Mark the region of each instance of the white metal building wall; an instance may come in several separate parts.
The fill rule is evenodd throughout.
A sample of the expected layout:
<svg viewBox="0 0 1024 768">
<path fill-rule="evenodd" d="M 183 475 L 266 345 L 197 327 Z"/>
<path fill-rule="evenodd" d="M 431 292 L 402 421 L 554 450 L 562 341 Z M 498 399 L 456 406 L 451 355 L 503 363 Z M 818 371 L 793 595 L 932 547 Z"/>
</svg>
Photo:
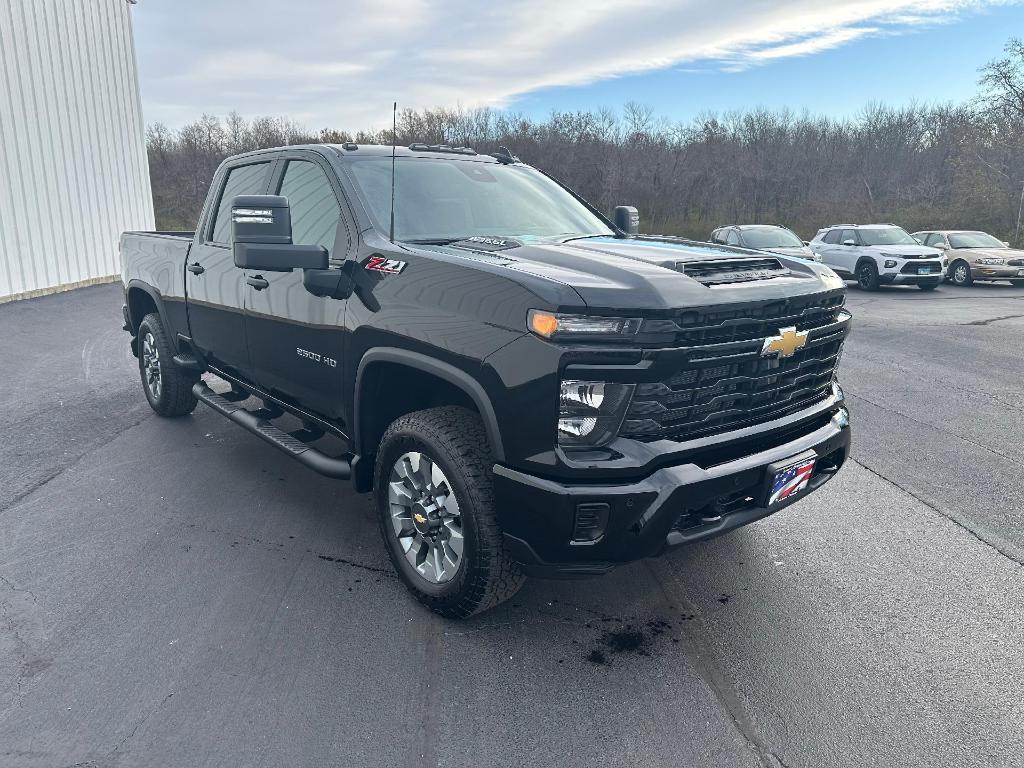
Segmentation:
<svg viewBox="0 0 1024 768">
<path fill-rule="evenodd" d="M 153 212 L 129 5 L 125 0 L 0 0 L 0 301 L 100 281 L 120 272 L 116 242 L 122 229 L 153 229 Z"/>
</svg>

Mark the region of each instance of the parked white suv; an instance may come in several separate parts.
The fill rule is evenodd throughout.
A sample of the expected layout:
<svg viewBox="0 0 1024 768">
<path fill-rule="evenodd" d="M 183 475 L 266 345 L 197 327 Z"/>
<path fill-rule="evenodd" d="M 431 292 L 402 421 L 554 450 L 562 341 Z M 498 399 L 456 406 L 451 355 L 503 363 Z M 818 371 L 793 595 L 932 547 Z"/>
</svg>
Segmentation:
<svg viewBox="0 0 1024 768">
<path fill-rule="evenodd" d="M 942 251 L 922 245 L 902 228 L 892 224 L 861 225 L 843 224 L 821 229 L 810 243 L 811 249 L 820 256 L 822 261 L 845 279 L 856 280 L 863 290 L 875 290 L 881 285 L 916 285 L 923 290 L 929 291 L 935 289 L 943 279 L 946 269 L 946 260 Z"/>
</svg>

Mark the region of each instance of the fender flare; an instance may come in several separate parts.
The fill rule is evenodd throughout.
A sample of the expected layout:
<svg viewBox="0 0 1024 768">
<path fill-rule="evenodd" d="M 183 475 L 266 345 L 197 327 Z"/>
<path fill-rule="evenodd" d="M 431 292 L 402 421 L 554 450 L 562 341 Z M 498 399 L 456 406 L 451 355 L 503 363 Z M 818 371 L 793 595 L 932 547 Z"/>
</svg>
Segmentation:
<svg viewBox="0 0 1024 768">
<path fill-rule="evenodd" d="M 167 316 L 164 307 L 162 296 L 158 290 L 149 284 L 139 279 L 131 279 L 126 286 L 126 302 L 129 312 L 129 319 L 133 328 L 137 328 L 143 317 L 133 317 L 129 296 L 132 291 L 136 289 L 141 290 L 152 298 L 163 323 L 167 328 Z M 132 335 L 134 338 L 135 334 L 133 331 Z"/>
<path fill-rule="evenodd" d="M 368 350 L 360 360 L 356 374 L 353 418 L 355 450 L 357 454 L 364 455 L 367 447 L 363 445 L 361 420 L 364 372 L 373 363 L 394 363 L 416 369 L 435 376 L 462 390 L 475 404 L 480 415 L 496 461 L 504 461 L 504 449 L 494 409 L 489 397 L 481 384 L 468 373 L 450 364 L 417 352 L 394 347 L 379 347 Z"/>
</svg>

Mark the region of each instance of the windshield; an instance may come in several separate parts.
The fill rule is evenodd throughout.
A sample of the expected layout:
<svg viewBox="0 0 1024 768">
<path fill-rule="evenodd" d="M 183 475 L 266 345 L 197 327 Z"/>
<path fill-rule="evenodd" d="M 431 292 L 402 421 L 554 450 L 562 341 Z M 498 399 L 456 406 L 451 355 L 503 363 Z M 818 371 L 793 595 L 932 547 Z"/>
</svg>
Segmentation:
<svg viewBox="0 0 1024 768">
<path fill-rule="evenodd" d="M 756 249 L 781 248 L 799 248 L 803 246 L 802 242 L 794 233 L 787 229 L 779 227 L 749 228 L 741 231 L 745 246 Z"/>
<path fill-rule="evenodd" d="M 614 235 L 614 231 L 558 184 L 532 168 L 443 158 L 398 158 L 395 164 L 395 239 L 402 241 L 456 240 L 472 236 L 575 236 Z M 369 206 L 371 215 L 382 232 L 389 231 L 391 203 L 391 157 L 373 157 L 351 161 L 352 172 Z"/>
<path fill-rule="evenodd" d="M 1003 243 L 992 236 L 982 232 L 963 232 L 959 233 L 953 233 L 948 236 L 950 245 L 953 249 L 976 248 L 999 248 L 1001 249 L 1006 247 Z"/>
<path fill-rule="evenodd" d="M 886 227 L 884 228 L 861 228 L 858 230 L 863 244 L 871 246 L 882 245 L 921 245 L 904 230 L 898 227 Z"/>
</svg>

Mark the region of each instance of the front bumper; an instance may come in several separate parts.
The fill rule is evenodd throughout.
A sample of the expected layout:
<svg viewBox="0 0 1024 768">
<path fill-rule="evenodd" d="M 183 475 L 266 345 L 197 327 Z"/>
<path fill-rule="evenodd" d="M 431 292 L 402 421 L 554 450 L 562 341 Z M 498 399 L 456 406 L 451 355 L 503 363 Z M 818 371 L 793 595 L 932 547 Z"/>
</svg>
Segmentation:
<svg viewBox="0 0 1024 768">
<path fill-rule="evenodd" d="M 971 266 L 971 272 L 973 280 L 997 280 L 1024 279 L 1024 267 L 1017 266 L 995 265 L 979 265 L 975 264 Z"/>
<path fill-rule="evenodd" d="M 706 467 L 691 463 L 660 468 L 638 482 L 611 485 L 567 484 L 526 474 L 497 464 L 494 468 L 494 481 L 500 521 L 509 553 L 531 574 L 552 577 L 603 573 L 622 563 L 660 554 L 668 547 L 710 538 L 772 514 L 821 486 L 837 473 L 849 454 L 850 431 L 846 409 L 841 407 L 827 422 L 786 443 L 727 462 Z M 816 455 L 818 465 L 806 491 L 769 509 L 763 506 L 768 466 L 794 457 Z M 594 541 L 574 541 L 579 505 L 607 505 L 603 534 Z"/>
</svg>

